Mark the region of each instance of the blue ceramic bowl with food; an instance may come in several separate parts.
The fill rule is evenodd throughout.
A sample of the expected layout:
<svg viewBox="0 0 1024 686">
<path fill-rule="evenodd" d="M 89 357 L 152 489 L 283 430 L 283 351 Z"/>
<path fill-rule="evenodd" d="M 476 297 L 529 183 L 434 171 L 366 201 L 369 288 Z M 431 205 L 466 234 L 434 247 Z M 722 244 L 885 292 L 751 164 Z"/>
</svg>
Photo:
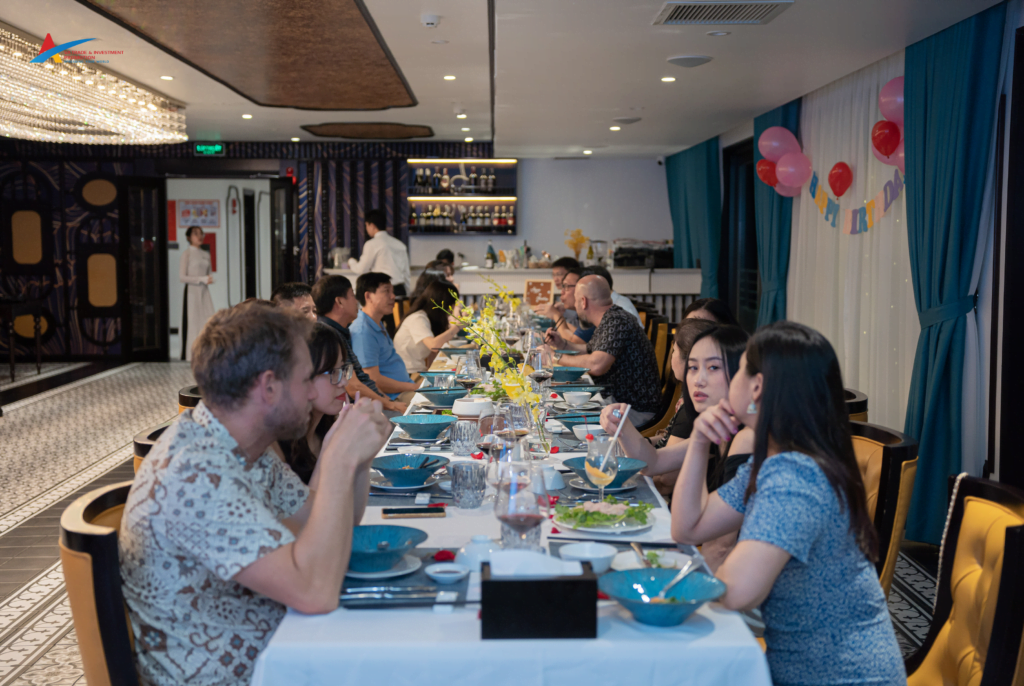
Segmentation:
<svg viewBox="0 0 1024 686">
<path fill-rule="evenodd" d="M 353 528 L 351 552 L 348 570 L 360 573 L 370 573 L 386 571 L 394 567 L 406 553 L 427 539 L 428 533 L 411 527 L 388 525 L 360 525 Z"/>
<path fill-rule="evenodd" d="M 618 458 L 618 471 L 614 480 L 604 488 L 620 488 L 627 481 L 642 470 L 647 464 L 640 460 L 624 457 Z M 563 465 L 571 470 L 585 482 L 598 489 L 597 485 L 592 483 L 586 474 L 585 465 L 586 457 L 575 457 L 563 460 Z"/>
<path fill-rule="evenodd" d="M 409 415 L 392 417 L 391 422 L 397 425 L 410 437 L 416 439 L 436 439 L 442 431 L 458 419 L 447 415 Z"/>
<path fill-rule="evenodd" d="M 556 383 L 569 383 L 575 381 L 588 371 L 588 368 L 563 366 L 554 366 L 552 381 Z M 553 389 L 557 391 L 558 389 Z"/>
<path fill-rule="evenodd" d="M 421 388 L 417 392 L 424 396 L 434 405 L 440 407 L 452 407 L 457 399 L 464 397 L 470 392 L 464 388 L 443 389 L 427 388 Z"/>
<path fill-rule="evenodd" d="M 726 591 L 726 585 L 716 578 L 699 571 L 691 573 L 667 592 L 665 602 L 654 603 L 650 602 L 677 574 L 679 570 L 647 568 L 612 572 L 602 575 L 598 580 L 599 589 L 630 611 L 635 620 L 643 624 L 666 627 L 679 625 L 705 603 L 720 598 Z"/>
<path fill-rule="evenodd" d="M 410 488 L 423 485 L 434 472 L 448 464 L 450 460 L 442 456 L 425 454 L 397 454 L 380 456 L 373 460 L 372 467 L 379 472 L 391 482 L 392 486 L 400 488 Z"/>
</svg>

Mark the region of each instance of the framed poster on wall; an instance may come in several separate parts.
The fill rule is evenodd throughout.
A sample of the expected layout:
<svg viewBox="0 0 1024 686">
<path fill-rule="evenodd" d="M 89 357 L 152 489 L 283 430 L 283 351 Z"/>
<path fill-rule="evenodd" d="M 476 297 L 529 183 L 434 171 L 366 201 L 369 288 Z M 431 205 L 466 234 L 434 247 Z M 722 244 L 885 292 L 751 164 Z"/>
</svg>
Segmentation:
<svg viewBox="0 0 1024 686">
<path fill-rule="evenodd" d="M 184 228 L 197 225 L 202 228 L 220 228 L 220 200 L 177 200 L 177 226 Z"/>
</svg>

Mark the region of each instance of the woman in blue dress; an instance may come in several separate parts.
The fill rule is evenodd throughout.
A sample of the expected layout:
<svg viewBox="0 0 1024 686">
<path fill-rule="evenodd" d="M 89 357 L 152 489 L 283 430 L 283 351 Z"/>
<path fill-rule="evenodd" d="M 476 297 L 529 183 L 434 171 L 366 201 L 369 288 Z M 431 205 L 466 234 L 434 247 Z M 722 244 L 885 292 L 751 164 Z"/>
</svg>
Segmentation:
<svg viewBox="0 0 1024 686">
<path fill-rule="evenodd" d="M 873 560 L 877 560 L 877 537 L 866 507 L 865 490 L 854 455 L 839 364 L 831 346 L 821 334 L 803 325 L 783 321 L 760 328 L 751 339 L 730 385 L 729 397 L 697 417 L 672 502 L 672 536 L 678 542 L 697 543 L 739 530 L 738 542 L 716 572 L 729 589 L 720 601 L 728 608 L 742 610 L 762 606 L 768 661 L 775 685 L 906 684 L 905 670 Z M 711 443 L 725 444 L 743 425 L 755 429 L 754 454 L 730 481 L 709 495 L 705 479 Z"/>
</svg>

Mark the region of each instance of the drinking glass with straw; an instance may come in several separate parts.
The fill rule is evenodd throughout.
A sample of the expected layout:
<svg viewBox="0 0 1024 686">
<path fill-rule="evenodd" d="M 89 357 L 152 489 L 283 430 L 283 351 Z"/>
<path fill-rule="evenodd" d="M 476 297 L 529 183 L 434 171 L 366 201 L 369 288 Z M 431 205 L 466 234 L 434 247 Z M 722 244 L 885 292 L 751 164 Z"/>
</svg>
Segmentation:
<svg viewBox="0 0 1024 686">
<path fill-rule="evenodd" d="M 623 425 L 627 420 L 631 406 L 627 405 L 615 433 L 607 442 L 607 448 L 602 452 L 600 448 L 604 447 L 605 439 L 593 439 L 588 444 L 587 457 L 585 463 L 585 469 L 588 479 L 599 487 L 599 501 L 604 501 L 604 488 L 615 480 L 618 469 L 618 459 L 612 454 L 617 443 Z"/>
</svg>

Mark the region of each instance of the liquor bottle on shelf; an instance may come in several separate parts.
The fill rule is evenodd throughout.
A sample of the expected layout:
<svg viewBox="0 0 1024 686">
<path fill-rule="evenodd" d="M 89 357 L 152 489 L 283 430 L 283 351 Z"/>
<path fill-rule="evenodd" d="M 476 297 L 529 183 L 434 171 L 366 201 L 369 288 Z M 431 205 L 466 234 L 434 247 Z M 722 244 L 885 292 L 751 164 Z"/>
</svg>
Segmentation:
<svg viewBox="0 0 1024 686">
<path fill-rule="evenodd" d="M 471 166 L 470 174 L 468 176 L 468 187 L 469 192 L 477 192 L 478 176 L 475 166 Z"/>
<path fill-rule="evenodd" d="M 458 209 L 458 218 L 456 226 L 456 230 L 460 233 L 464 233 L 466 231 L 467 223 L 466 207 L 464 206 L 460 207 L 456 206 L 457 211 Z"/>
<path fill-rule="evenodd" d="M 477 224 L 477 217 L 474 205 L 468 208 L 468 216 L 466 224 L 468 228 L 472 229 L 476 228 Z"/>
<path fill-rule="evenodd" d="M 450 205 L 445 205 L 443 212 L 443 226 L 447 229 L 451 229 L 453 222 L 452 220 L 453 216 Z"/>
<path fill-rule="evenodd" d="M 588 250 L 585 259 L 585 266 L 592 266 L 596 264 L 595 260 L 595 256 L 592 242 L 588 246 Z"/>
<path fill-rule="evenodd" d="M 440 192 L 441 176 L 439 168 L 434 171 L 432 176 L 431 189 L 433 194 L 439 194 Z"/>
<path fill-rule="evenodd" d="M 427 167 L 424 171 L 423 180 L 423 185 L 420 191 L 421 194 L 428 195 L 432 193 L 432 181 L 431 168 Z"/>
<path fill-rule="evenodd" d="M 433 224 L 435 228 L 440 228 L 443 226 L 442 219 L 442 215 L 441 206 L 437 205 L 434 210 L 433 215 Z"/>
<path fill-rule="evenodd" d="M 482 226 L 489 228 L 493 225 L 491 213 L 487 211 L 486 205 L 483 212 L 483 219 Z"/>
<path fill-rule="evenodd" d="M 515 227 L 514 206 L 510 206 L 508 214 L 506 223 L 507 227 L 511 229 Z"/>
<path fill-rule="evenodd" d="M 492 166 L 488 178 L 488 192 L 493 194 L 495 191 L 495 185 L 496 179 L 495 174 L 495 170 Z"/>
<path fill-rule="evenodd" d="M 440 186 L 442 194 L 447 194 L 450 189 L 450 179 L 447 168 L 444 168 L 440 180 Z"/>
<path fill-rule="evenodd" d="M 410 227 L 416 226 L 417 222 L 417 212 L 415 211 L 415 207 L 413 207 L 410 213 L 408 223 Z"/>
<path fill-rule="evenodd" d="M 497 260 L 497 255 L 493 247 L 492 243 L 489 239 L 485 258 L 485 269 L 493 269 L 495 264 Z"/>
<path fill-rule="evenodd" d="M 422 228 L 426 227 L 427 223 L 427 217 L 421 205 L 420 212 L 418 218 L 418 226 Z"/>
<path fill-rule="evenodd" d="M 422 193 L 423 177 L 423 170 L 420 168 L 416 168 L 415 173 L 414 192 L 418 194 Z"/>
</svg>

